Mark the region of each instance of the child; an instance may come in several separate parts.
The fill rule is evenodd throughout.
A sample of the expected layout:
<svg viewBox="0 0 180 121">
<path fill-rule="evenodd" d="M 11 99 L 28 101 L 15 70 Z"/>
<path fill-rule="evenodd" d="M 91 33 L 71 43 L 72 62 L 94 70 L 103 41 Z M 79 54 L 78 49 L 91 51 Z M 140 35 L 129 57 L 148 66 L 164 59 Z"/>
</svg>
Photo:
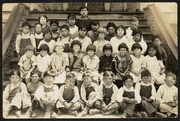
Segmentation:
<svg viewBox="0 0 180 121">
<path fill-rule="evenodd" d="M 39 24 L 40 22 L 42 26 L 42 33 L 43 33 L 47 30 L 49 29 L 50 31 L 50 28 L 47 24 L 48 19 L 46 15 L 41 15 L 38 20 L 39 20 Z"/>
<path fill-rule="evenodd" d="M 48 53 L 49 53 L 49 48 L 47 44 L 42 44 L 39 49 L 40 52 L 38 56 L 37 57 L 37 67 L 38 69 L 42 74 L 47 71 L 50 70 L 51 64 L 51 60 L 52 60 Z"/>
<path fill-rule="evenodd" d="M 76 20 L 76 24 L 78 27 L 78 28 L 83 25 L 84 26 L 86 27 L 88 31 L 91 29 L 91 20 L 88 16 L 88 10 L 87 6 L 84 5 L 80 7 L 80 11 L 81 17 Z"/>
<path fill-rule="evenodd" d="M 156 98 L 160 103 L 160 108 L 161 112 L 166 113 L 168 117 L 177 117 L 178 115 L 178 91 L 177 87 L 174 86 L 174 85 L 176 81 L 176 75 L 170 72 L 166 74 L 165 84 L 161 85 L 158 90 L 157 93 L 157 98 Z"/>
<path fill-rule="evenodd" d="M 25 53 L 20 59 L 18 64 L 20 67 L 21 76 L 24 80 L 25 78 L 25 83 L 27 84 L 30 80 L 29 81 L 30 77 L 30 74 L 34 69 L 37 64 L 35 54 L 34 56 L 34 51 L 35 51 L 33 46 L 29 45 L 25 48 Z"/>
<path fill-rule="evenodd" d="M 100 74 L 105 72 L 106 71 L 110 71 L 114 72 L 113 58 L 112 53 L 112 46 L 109 44 L 105 44 L 103 47 L 103 53 L 104 53 L 100 58 L 99 68 L 99 72 Z"/>
<path fill-rule="evenodd" d="M 146 68 L 151 72 L 153 79 L 155 83 L 156 88 L 158 88 L 158 86 L 165 83 L 164 81 L 165 77 L 164 71 L 165 73 L 165 67 L 162 61 L 160 60 L 158 51 L 156 46 L 152 44 L 150 45 L 149 45 L 147 50 L 148 54 L 145 58 L 146 58 L 146 62 L 147 62 Z"/>
<path fill-rule="evenodd" d="M 126 44 L 125 43 L 121 43 L 118 48 L 119 52 L 119 54 L 115 56 L 113 61 L 115 62 L 115 66 L 116 74 L 118 78 L 119 79 L 115 81 L 115 83 L 118 88 L 122 86 L 122 82 L 119 80 L 122 80 L 122 77 L 126 75 L 129 75 L 130 74 L 130 70 L 129 70 L 131 66 L 131 65 L 133 62 L 131 58 L 128 53 L 128 48 Z"/>
<path fill-rule="evenodd" d="M 43 39 L 42 26 L 40 23 L 36 23 L 35 26 L 35 33 L 34 34 L 36 43 L 36 47 L 38 47 L 38 46 L 41 40 L 42 42 Z M 38 49 L 35 50 L 38 51 Z"/>
<path fill-rule="evenodd" d="M 93 108 L 94 108 L 95 102 L 97 101 L 99 93 L 98 92 L 98 88 L 97 84 L 93 83 L 92 81 L 92 77 L 91 73 L 85 72 L 83 75 L 83 80 L 84 82 L 81 87 L 81 98 L 83 102 L 84 106 L 83 107 L 83 111 L 78 115 L 82 116 L 86 116 L 84 115 L 88 114 L 89 110 Z"/>
<path fill-rule="evenodd" d="M 54 71 L 55 77 L 54 81 L 53 83 L 58 85 L 59 87 L 63 85 L 65 82 L 66 75 L 66 71 L 65 70 L 66 66 L 69 66 L 69 63 L 68 54 L 63 52 L 64 50 L 64 45 L 62 43 L 56 42 L 55 49 L 54 47 L 55 51 L 51 56 L 52 60 L 51 64 L 52 68 L 53 73 Z"/>
<path fill-rule="evenodd" d="M 44 40 L 43 40 L 39 43 L 38 50 L 42 44 L 47 44 L 49 47 L 49 51 L 51 55 L 53 53 L 54 45 L 55 47 L 55 42 L 52 38 L 52 32 L 48 29 L 46 30 L 45 30 L 43 34 Z"/>
<path fill-rule="evenodd" d="M 108 32 L 108 33 L 105 37 L 106 40 L 110 41 L 112 37 L 115 37 L 116 35 L 116 28 L 117 28 L 115 24 L 112 22 L 108 22 L 107 26 L 106 27 L 106 28 Z"/>
<path fill-rule="evenodd" d="M 143 36 L 141 31 L 138 29 L 134 29 L 132 34 L 134 42 L 132 42 L 132 44 L 137 43 L 139 43 L 141 45 L 142 49 L 141 54 L 144 54 L 146 52 L 147 48 L 147 44 L 146 43 L 142 38 L 142 36 Z"/>
<path fill-rule="evenodd" d="M 58 86 L 53 84 L 54 78 L 53 74 L 49 71 L 46 71 L 43 76 L 43 78 L 44 84 L 39 87 L 38 88 L 35 93 L 35 100 L 37 100 L 39 105 L 40 105 L 41 109 L 45 110 L 45 113 L 44 118 L 49 118 L 56 114 L 55 113 L 53 110 L 53 109 L 55 106 L 55 104 L 58 99 L 59 94 L 58 87 Z"/>
<path fill-rule="evenodd" d="M 161 45 L 162 44 L 162 40 L 160 36 L 158 35 L 154 35 L 152 41 L 152 43 L 156 45 L 158 49 L 160 56 L 161 54 L 161 59 L 163 62 L 166 67 L 167 65 L 167 57 L 168 59 L 166 51 Z"/>
<path fill-rule="evenodd" d="M 71 37 L 70 39 L 69 32 L 69 27 L 66 25 L 62 25 L 60 29 L 61 33 L 61 37 L 60 38 L 59 37 L 57 41 L 62 43 L 63 45 L 64 43 L 65 49 L 64 47 L 64 52 L 70 52 L 70 45 L 73 40 L 72 39 Z"/>
<path fill-rule="evenodd" d="M 159 117 L 166 118 L 167 116 L 157 111 L 159 106 L 159 102 L 155 101 L 156 95 L 156 91 L 154 86 L 151 82 L 151 74 L 148 70 L 144 70 L 143 72 L 142 70 L 141 77 L 141 81 L 140 83 L 136 83 L 135 88 L 141 97 L 142 99 L 140 104 L 143 110 L 147 113 L 149 117 L 153 117 L 155 116 Z"/>
<path fill-rule="evenodd" d="M 25 49 L 28 45 L 32 45 L 35 49 L 36 47 L 35 38 L 33 34 L 30 33 L 30 31 L 31 25 L 28 23 L 26 22 L 22 24 L 22 33 L 17 36 L 16 41 L 16 51 L 20 57 L 25 53 Z"/>
<path fill-rule="evenodd" d="M 25 84 L 21 82 L 20 73 L 20 72 L 16 70 L 12 70 L 10 73 L 10 79 L 11 83 L 8 85 L 6 87 L 3 93 L 3 117 L 6 118 L 7 118 L 8 114 L 12 111 L 14 112 L 17 117 L 21 117 L 21 109 L 28 109 L 31 105 L 31 101 L 30 96 L 27 91 L 26 85 Z"/>
<path fill-rule="evenodd" d="M 80 49 L 84 52 L 86 52 L 86 49 L 89 44 L 92 44 L 92 40 L 87 36 L 86 37 L 87 29 L 85 26 L 82 26 L 78 27 L 79 34 L 80 35 L 73 40 L 77 40 L 81 42 L 82 44 L 82 49 Z"/>
<path fill-rule="evenodd" d="M 96 54 L 95 56 L 96 48 L 95 46 L 91 44 L 90 46 L 89 44 L 86 50 L 86 51 L 88 55 L 84 56 L 83 60 L 84 70 L 87 71 L 91 72 L 93 76 L 93 81 L 97 84 L 99 85 L 99 75 L 98 71 L 99 67 L 99 58 Z"/>
<path fill-rule="evenodd" d="M 100 21 L 93 20 L 91 24 L 91 29 L 93 30 L 88 31 L 87 36 L 91 38 L 93 44 L 98 38 L 98 28 L 100 27 L 99 22 Z"/>
<path fill-rule="evenodd" d="M 104 39 L 106 34 L 107 34 L 107 30 L 105 28 L 101 27 L 98 27 L 100 28 L 96 31 L 98 32 L 97 37 L 98 35 L 97 41 L 96 41 L 93 43 L 96 47 L 96 52 L 98 53 L 102 53 L 103 51 L 103 46 L 108 43 L 110 42 Z"/>
<path fill-rule="evenodd" d="M 67 112 L 69 113 L 67 114 L 69 114 L 77 116 L 77 110 L 79 110 L 81 106 L 79 100 L 80 100 L 78 88 L 75 85 L 74 87 L 75 81 L 75 75 L 71 73 L 67 73 L 66 78 L 65 85 L 61 86 L 60 90 L 59 91 L 59 101 L 57 102 L 57 106 L 56 106 L 59 111 L 59 115 L 63 110 Z"/>
<path fill-rule="evenodd" d="M 69 36 L 73 39 L 78 36 L 78 28 L 75 24 L 76 22 L 76 16 L 73 14 L 69 14 L 67 18 L 67 22 L 69 27 Z"/>
<path fill-rule="evenodd" d="M 135 106 L 139 103 L 141 102 L 141 98 L 138 92 L 134 89 L 133 84 L 133 80 L 132 76 L 128 75 L 125 75 L 123 78 L 123 87 L 121 87 L 118 91 L 117 101 L 121 104 L 119 104 L 121 110 L 122 110 L 123 113 L 121 117 L 124 118 L 126 118 L 128 116 L 132 117 L 134 113 Z"/>
<path fill-rule="evenodd" d="M 50 22 L 50 26 L 52 34 L 52 39 L 56 41 L 56 43 L 59 36 L 59 29 L 58 31 L 59 24 L 57 20 L 51 20 Z"/>
<path fill-rule="evenodd" d="M 142 48 L 140 44 L 138 43 L 134 43 L 132 46 L 131 51 L 132 49 L 133 54 L 131 55 L 130 56 L 133 62 L 130 68 L 130 75 L 133 77 L 134 83 L 138 83 L 140 80 L 140 75 L 142 71 L 146 68 L 146 60 L 144 56 L 142 55 L 141 54 Z"/>
<path fill-rule="evenodd" d="M 128 40 L 125 35 L 126 35 L 126 31 L 124 26 L 120 25 L 121 26 L 117 27 L 116 34 L 116 36 L 111 38 L 110 42 L 113 48 L 113 53 L 118 53 L 118 46 L 122 43 L 126 43 L 126 45 L 128 45 L 129 50 L 131 47 L 131 43 L 128 43 Z"/>
<path fill-rule="evenodd" d="M 95 102 L 95 104 L 99 104 L 100 105 L 100 109 L 98 110 L 99 107 L 95 107 L 97 108 L 96 114 L 99 110 L 99 112 L 103 111 L 101 112 L 106 115 L 108 114 L 112 114 L 113 113 L 118 109 L 119 105 L 116 101 L 117 96 L 118 92 L 118 89 L 116 85 L 114 84 L 113 83 L 115 74 L 114 76 L 113 72 L 109 71 L 105 71 L 103 75 L 103 79 L 104 83 L 103 84 L 99 86 L 99 100 Z M 95 113 L 95 110 L 90 112 L 91 114 Z"/>
</svg>

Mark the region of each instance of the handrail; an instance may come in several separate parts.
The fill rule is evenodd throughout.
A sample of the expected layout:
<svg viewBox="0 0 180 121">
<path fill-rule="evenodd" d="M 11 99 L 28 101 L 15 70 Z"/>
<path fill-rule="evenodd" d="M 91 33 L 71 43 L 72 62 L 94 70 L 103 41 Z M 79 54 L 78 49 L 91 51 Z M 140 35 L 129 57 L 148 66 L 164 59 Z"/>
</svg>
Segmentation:
<svg viewBox="0 0 180 121">
<path fill-rule="evenodd" d="M 177 60 L 178 58 L 178 50 L 177 37 L 172 28 L 169 23 L 168 25 L 167 23 L 168 23 L 166 19 L 163 15 L 159 8 L 154 5 L 149 5 L 148 7 L 154 19 L 157 24 L 157 25 L 165 39 L 169 47 Z"/>
<path fill-rule="evenodd" d="M 24 10 L 26 6 L 24 4 L 20 3 L 14 7 L 5 25 L 3 29 L 2 36 L 2 43 L 3 47 L 2 54 L 4 60 L 5 51 L 6 52 L 9 45 L 16 30 L 16 27 L 17 29 L 19 23 Z"/>
</svg>

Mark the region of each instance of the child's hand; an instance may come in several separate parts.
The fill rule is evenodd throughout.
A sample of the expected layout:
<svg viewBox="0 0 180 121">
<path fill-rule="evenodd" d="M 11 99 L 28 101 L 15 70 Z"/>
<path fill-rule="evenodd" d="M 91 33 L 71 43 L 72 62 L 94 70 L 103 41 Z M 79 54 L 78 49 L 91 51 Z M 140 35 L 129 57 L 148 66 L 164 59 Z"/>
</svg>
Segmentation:
<svg viewBox="0 0 180 121">
<path fill-rule="evenodd" d="M 145 101 L 150 102 L 154 99 L 150 98 Z"/>
<path fill-rule="evenodd" d="M 161 75 L 164 73 L 161 71 L 158 73 Z"/>
<path fill-rule="evenodd" d="M 130 98 L 124 97 L 122 101 L 123 102 L 128 102 L 130 100 L 128 99 Z"/>
<path fill-rule="evenodd" d="M 129 99 L 129 103 L 137 103 L 137 100 L 135 99 Z"/>
<path fill-rule="evenodd" d="M 47 98 L 41 98 L 41 99 L 45 105 L 49 105 L 49 102 Z"/>
<path fill-rule="evenodd" d="M 148 99 L 146 97 L 142 96 L 142 99 L 147 101 Z"/>
<path fill-rule="evenodd" d="M 173 106 L 171 107 L 175 107 L 179 104 L 178 103 L 177 101 L 173 101 L 171 105 Z"/>
<path fill-rule="evenodd" d="M 102 105 L 102 109 L 104 112 L 107 108 L 107 107 L 105 103 L 103 104 Z"/>
<path fill-rule="evenodd" d="M 72 103 L 67 103 L 66 107 L 64 108 L 69 109 L 70 109 L 72 105 L 70 104 Z"/>
<path fill-rule="evenodd" d="M 68 68 L 66 68 L 66 72 L 70 72 L 70 69 Z"/>
</svg>

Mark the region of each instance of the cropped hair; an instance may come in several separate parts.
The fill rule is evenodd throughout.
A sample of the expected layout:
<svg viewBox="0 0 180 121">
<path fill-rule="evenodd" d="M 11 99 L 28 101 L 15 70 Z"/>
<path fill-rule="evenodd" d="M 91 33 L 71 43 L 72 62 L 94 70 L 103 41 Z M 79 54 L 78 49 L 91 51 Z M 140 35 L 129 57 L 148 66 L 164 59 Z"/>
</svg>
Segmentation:
<svg viewBox="0 0 180 121">
<path fill-rule="evenodd" d="M 88 71 L 84 71 L 86 72 L 82 75 L 83 78 L 88 77 L 92 78 L 92 74 Z"/>
<path fill-rule="evenodd" d="M 69 72 L 67 73 L 66 74 L 66 79 L 69 78 L 74 78 L 75 80 L 75 76 L 76 77 L 74 73 Z"/>
<path fill-rule="evenodd" d="M 140 34 L 140 39 L 142 37 L 142 33 L 140 29 L 134 29 L 132 33 L 132 36 L 138 34 Z"/>
<path fill-rule="evenodd" d="M 74 19 L 76 20 L 76 15 L 72 14 L 68 14 L 67 19 L 71 19 L 69 18 Z"/>
<path fill-rule="evenodd" d="M 121 26 L 118 26 L 116 30 L 116 34 L 117 34 L 117 30 L 120 28 L 124 30 L 124 35 L 126 35 L 126 29 L 123 25 L 119 25 Z"/>
<path fill-rule="evenodd" d="M 50 33 L 52 38 L 52 33 L 50 29 L 46 29 L 43 33 L 43 37 L 46 35 L 44 34 Z"/>
<path fill-rule="evenodd" d="M 38 22 L 39 23 L 35 23 L 34 27 L 37 27 L 35 26 L 40 25 L 42 28 L 42 24 Z"/>
<path fill-rule="evenodd" d="M 51 20 L 50 22 L 50 26 L 53 24 L 57 24 L 55 25 L 59 26 L 58 20 Z"/>
<path fill-rule="evenodd" d="M 89 50 L 94 50 L 92 51 L 96 52 L 96 46 L 92 44 L 91 44 L 87 46 L 86 51 L 87 52 Z"/>
<path fill-rule="evenodd" d="M 171 72 L 168 72 L 166 75 L 166 77 L 171 76 L 173 79 L 174 80 L 176 81 L 177 78 L 175 74 Z"/>
<path fill-rule="evenodd" d="M 116 32 L 117 26 L 112 22 L 108 22 L 107 26 L 106 27 L 107 31 L 109 27 L 113 27 L 115 30 Z"/>
<path fill-rule="evenodd" d="M 94 25 L 99 25 L 100 24 L 98 20 L 92 20 L 91 25 L 91 26 Z"/>
<path fill-rule="evenodd" d="M 121 48 L 125 48 L 129 53 L 129 49 L 127 45 L 128 44 L 122 43 L 118 46 L 118 50 L 119 52 Z"/>
<path fill-rule="evenodd" d="M 111 76 L 113 79 L 115 76 L 115 74 L 111 71 L 105 71 L 103 75 L 103 77 L 107 77 Z"/>
<path fill-rule="evenodd" d="M 132 16 L 130 20 L 132 22 L 139 22 L 138 18 L 134 16 Z"/>
<path fill-rule="evenodd" d="M 99 33 L 104 33 L 106 36 L 107 32 L 106 28 L 103 27 L 99 27 L 97 31 L 99 36 Z"/>
<path fill-rule="evenodd" d="M 78 30 L 85 31 L 87 31 L 87 27 L 83 25 L 80 25 L 78 28 Z"/>
<path fill-rule="evenodd" d="M 11 69 L 7 74 L 8 74 L 10 78 L 12 75 L 16 75 L 20 77 L 20 75 L 21 75 L 19 70 L 15 69 Z"/>
<path fill-rule="evenodd" d="M 30 74 L 31 77 L 32 75 L 36 74 L 40 77 L 41 77 L 41 73 L 38 69 L 34 69 Z"/>
<path fill-rule="evenodd" d="M 161 38 L 162 39 L 160 35 L 153 35 L 152 40 L 153 43 L 156 38 L 158 38 L 161 42 Z"/>
<path fill-rule="evenodd" d="M 113 49 L 111 44 L 108 43 L 104 45 L 103 48 L 103 52 L 106 50 L 111 50 L 112 53 Z"/>
<path fill-rule="evenodd" d="M 31 28 L 31 26 L 28 22 L 24 22 L 23 24 L 22 22 L 22 27 L 29 26 L 27 27 Z"/>
<path fill-rule="evenodd" d="M 134 43 L 131 48 L 132 52 L 134 49 L 138 49 L 137 48 L 141 50 L 142 52 L 142 46 L 138 43 Z"/>
<path fill-rule="evenodd" d="M 87 9 L 88 12 L 88 7 L 84 5 L 82 5 L 79 10 L 80 11 L 83 9 Z"/>
<path fill-rule="evenodd" d="M 148 52 L 150 48 L 154 48 L 156 51 L 155 57 L 156 56 L 158 60 L 161 60 L 162 58 L 160 53 L 159 52 L 158 48 L 155 44 L 152 44 L 148 45 L 147 49 L 147 53 L 150 53 Z"/>
<path fill-rule="evenodd" d="M 43 74 L 43 77 L 48 77 L 46 76 L 55 77 L 55 73 L 54 75 L 53 71 L 49 71 L 51 70 L 47 71 Z"/>
<path fill-rule="evenodd" d="M 46 20 L 47 23 L 48 19 L 47 15 L 40 15 L 38 19 L 40 23 L 41 16 L 42 17 L 46 18 L 47 22 Z"/>
<path fill-rule="evenodd" d="M 64 26 L 63 24 L 60 28 L 60 30 L 65 29 L 67 29 L 69 32 L 69 26 L 64 24 Z"/>
<path fill-rule="evenodd" d="M 25 51 L 26 53 L 29 49 L 29 51 L 33 51 L 34 53 L 35 49 L 32 45 L 28 45 L 27 47 L 26 45 Z"/>
<path fill-rule="evenodd" d="M 41 46 L 40 44 L 39 51 L 42 51 L 43 50 L 48 52 L 49 54 L 49 46 L 46 44 L 42 44 Z"/>
<path fill-rule="evenodd" d="M 149 70 L 147 69 L 146 69 L 142 71 L 141 74 L 141 78 L 146 77 L 151 77 L 151 74 Z"/>
<path fill-rule="evenodd" d="M 131 79 L 133 82 L 133 77 L 130 75 L 124 75 L 126 76 L 122 76 L 122 81 L 125 83 L 126 80 Z"/>
<path fill-rule="evenodd" d="M 71 51 L 74 45 L 79 45 L 81 50 L 82 46 L 82 45 L 80 41 L 76 40 L 72 41 L 71 45 L 70 49 L 71 47 Z"/>
</svg>

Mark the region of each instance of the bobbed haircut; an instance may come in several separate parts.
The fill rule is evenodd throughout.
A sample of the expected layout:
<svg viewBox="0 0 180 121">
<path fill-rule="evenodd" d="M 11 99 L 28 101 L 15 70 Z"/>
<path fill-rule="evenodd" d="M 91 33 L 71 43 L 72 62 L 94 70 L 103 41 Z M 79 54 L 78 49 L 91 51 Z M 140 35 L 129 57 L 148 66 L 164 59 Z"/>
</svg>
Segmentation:
<svg viewBox="0 0 180 121">
<path fill-rule="evenodd" d="M 79 10 L 80 11 L 83 9 L 87 9 L 88 12 L 88 7 L 84 5 L 82 5 Z"/>
<path fill-rule="evenodd" d="M 117 30 L 120 28 L 124 30 L 124 35 L 126 35 L 126 29 L 123 25 L 119 25 L 121 26 L 118 26 L 116 30 L 116 34 L 117 34 Z"/>
<path fill-rule="evenodd" d="M 28 22 L 24 22 L 23 24 L 22 22 L 22 27 L 24 27 L 28 26 L 30 30 L 31 26 Z"/>
<path fill-rule="evenodd" d="M 80 41 L 76 40 L 74 40 L 71 44 L 70 49 L 71 47 L 71 51 L 74 45 L 79 45 L 81 50 L 82 46 L 82 45 Z"/>
<path fill-rule="evenodd" d="M 69 18 L 74 19 L 76 20 L 76 15 L 74 14 L 68 14 L 67 19 L 71 19 Z"/>
<path fill-rule="evenodd" d="M 92 51 L 96 52 L 96 48 L 95 45 L 91 44 L 87 46 L 86 51 L 87 52 L 89 50 L 94 50 Z"/>
<path fill-rule="evenodd" d="M 46 18 L 47 22 L 46 20 L 47 23 L 48 19 L 47 15 L 40 15 L 38 19 L 39 23 L 41 18 L 42 17 Z"/>
<path fill-rule="evenodd" d="M 112 53 L 113 49 L 111 44 L 108 43 L 104 45 L 103 48 L 103 52 L 106 50 L 111 50 Z"/>
<path fill-rule="evenodd" d="M 29 49 L 29 51 L 33 51 L 34 53 L 35 49 L 32 45 L 28 45 L 27 47 L 26 45 L 25 51 L 26 53 Z"/>
<path fill-rule="evenodd" d="M 138 43 L 134 43 L 131 48 L 132 52 L 134 49 L 138 49 L 137 48 L 141 50 L 142 52 L 142 46 Z"/>
<path fill-rule="evenodd" d="M 52 38 L 52 33 L 50 29 L 46 29 L 43 33 L 43 37 L 46 35 L 44 34 L 50 33 Z"/>
<path fill-rule="evenodd" d="M 10 77 L 13 75 L 17 75 L 19 78 L 20 76 L 21 75 L 19 70 L 15 69 L 9 69 L 11 70 L 7 73 L 9 76 Z"/>
<path fill-rule="evenodd" d="M 65 24 L 61 26 L 60 29 L 60 30 L 65 29 L 69 31 L 69 26 Z"/>
<path fill-rule="evenodd" d="M 153 35 L 152 40 L 153 43 L 155 39 L 158 38 L 161 42 L 162 39 L 160 35 Z"/>
<path fill-rule="evenodd" d="M 50 50 L 48 45 L 46 44 L 42 44 L 41 46 L 40 44 L 39 51 L 43 51 L 43 50 L 48 52 L 49 54 L 49 50 Z"/>
<path fill-rule="evenodd" d="M 158 60 L 161 60 L 162 58 L 160 53 L 159 52 L 158 47 L 154 44 L 150 44 L 149 46 L 148 44 L 147 50 L 147 54 L 150 48 L 154 48 L 156 51 L 155 57 L 156 56 Z"/>
<path fill-rule="evenodd" d="M 59 26 L 58 20 L 51 20 L 50 22 L 50 26 L 53 24 L 57 24 L 55 25 Z"/>
<path fill-rule="evenodd" d="M 115 76 L 115 74 L 111 71 L 105 71 L 103 75 L 103 77 L 107 77 L 111 76 L 113 79 Z"/>
<path fill-rule="evenodd" d="M 42 74 L 41 73 L 38 69 L 34 69 L 30 74 L 31 77 L 32 75 L 37 74 L 40 78 Z"/>
<path fill-rule="evenodd" d="M 119 52 L 121 48 L 125 48 L 128 52 L 129 50 L 129 49 L 127 45 L 128 44 L 122 43 L 118 46 L 118 50 Z"/>
<path fill-rule="evenodd" d="M 133 82 L 133 77 L 130 75 L 124 75 L 126 76 L 122 76 L 122 81 L 125 83 L 126 80 L 131 79 Z"/>
<path fill-rule="evenodd" d="M 149 70 L 147 69 L 146 69 L 142 71 L 141 74 L 141 78 L 146 77 L 151 77 L 151 74 Z"/>
</svg>

